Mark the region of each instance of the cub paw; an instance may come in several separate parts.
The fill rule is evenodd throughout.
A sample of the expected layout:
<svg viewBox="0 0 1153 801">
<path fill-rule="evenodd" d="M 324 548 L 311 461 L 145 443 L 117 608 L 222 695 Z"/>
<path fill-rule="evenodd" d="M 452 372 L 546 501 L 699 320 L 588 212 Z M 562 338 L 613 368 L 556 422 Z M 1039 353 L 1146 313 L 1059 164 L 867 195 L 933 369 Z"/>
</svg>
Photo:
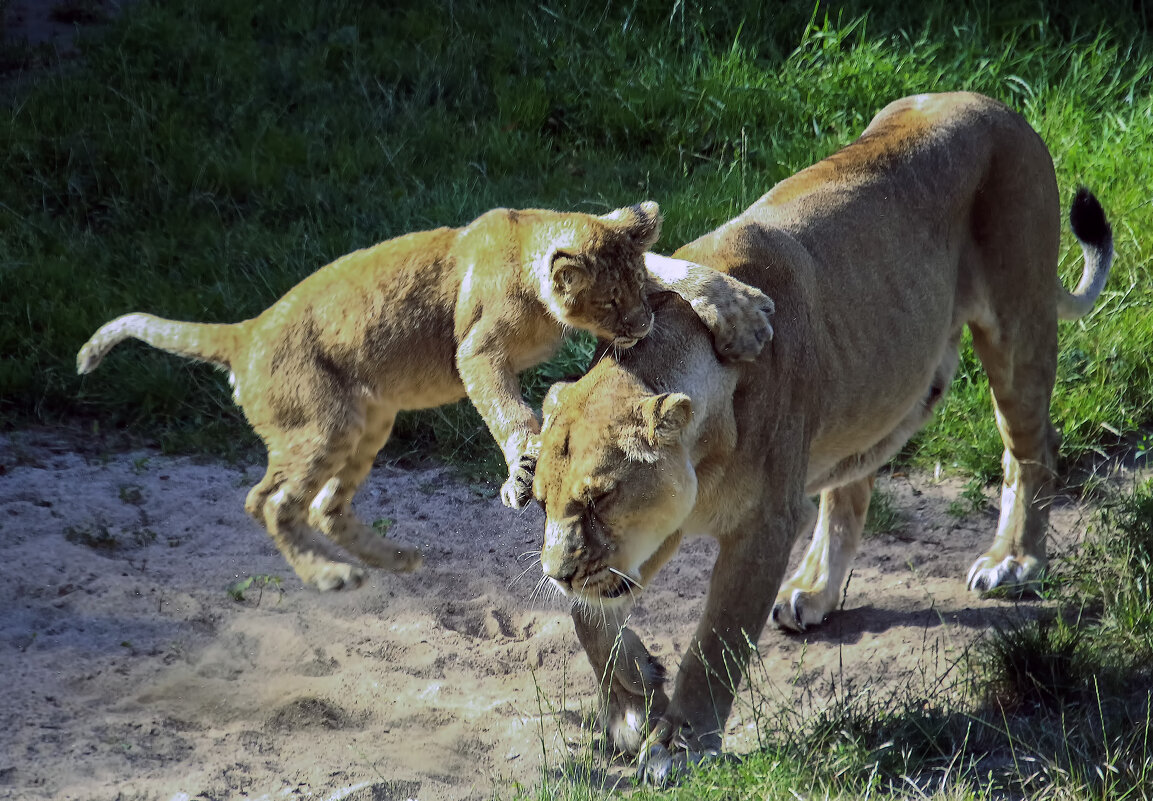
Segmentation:
<svg viewBox="0 0 1153 801">
<path fill-rule="evenodd" d="M 331 562 L 320 567 L 314 571 L 310 577 L 300 576 L 308 583 L 312 583 L 319 591 L 336 591 L 346 589 L 357 589 L 364 581 L 366 576 L 365 571 L 358 567 L 342 563 Z"/>
<path fill-rule="evenodd" d="M 716 353 L 723 361 L 755 360 L 773 334 L 770 317 L 774 310 L 773 301 L 760 290 L 727 276 L 723 276 L 725 290 L 724 294 L 714 293 L 713 297 L 695 299 L 691 302 L 694 309 L 709 328 L 712 334 Z"/>
<path fill-rule="evenodd" d="M 532 499 L 532 486 L 539 453 L 539 443 L 534 443 L 529 446 L 525 453 L 521 455 L 515 468 L 510 472 L 510 476 L 502 486 L 501 491 L 501 498 L 504 505 L 514 509 L 523 509 Z"/>
</svg>

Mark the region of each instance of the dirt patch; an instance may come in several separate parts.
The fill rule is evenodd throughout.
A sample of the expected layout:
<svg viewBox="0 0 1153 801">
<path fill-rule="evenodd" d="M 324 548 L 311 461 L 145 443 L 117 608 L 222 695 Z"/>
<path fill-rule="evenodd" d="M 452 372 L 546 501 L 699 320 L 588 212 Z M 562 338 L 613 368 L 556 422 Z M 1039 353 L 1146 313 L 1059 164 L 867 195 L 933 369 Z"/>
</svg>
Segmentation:
<svg viewBox="0 0 1153 801">
<path fill-rule="evenodd" d="M 478 799 L 514 784 L 531 785 L 575 756 L 587 757 L 590 737 L 581 724 L 593 710 L 593 681 L 562 602 L 538 588 L 542 516 L 536 508 L 517 513 L 476 492 L 445 468 L 378 465 L 357 500 L 364 519 L 392 518 L 391 537 L 422 547 L 426 566 L 413 576 L 377 573 L 357 592 L 322 594 L 304 588 L 243 509 L 244 496 L 263 470 L 141 450 L 109 454 L 47 435 L 27 432 L 0 437 L 0 676 L 0 797 L 82 800 L 264 797 Z M 894 533 L 868 538 L 845 593 L 844 607 L 823 629 L 795 638 L 770 629 L 762 636 L 753 694 L 743 693 L 726 736 L 726 747 L 739 752 L 755 746 L 765 699 L 814 707 L 850 687 L 889 688 L 913 681 L 931 684 L 950 671 L 964 648 L 999 619 L 1037 612 L 1038 605 L 978 599 L 963 590 L 963 574 L 996 528 L 995 507 L 957 517 L 960 483 L 894 476 L 881 480 L 900 517 Z M 702 608 L 714 547 L 702 539 L 688 544 L 648 591 L 631 624 L 673 672 Z M 1052 549 L 1064 548 L 1084 529 L 1085 516 L 1077 507 L 1057 504 Z M 626 766 L 607 766 L 596 756 L 608 783 L 629 774 Z"/>
</svg>

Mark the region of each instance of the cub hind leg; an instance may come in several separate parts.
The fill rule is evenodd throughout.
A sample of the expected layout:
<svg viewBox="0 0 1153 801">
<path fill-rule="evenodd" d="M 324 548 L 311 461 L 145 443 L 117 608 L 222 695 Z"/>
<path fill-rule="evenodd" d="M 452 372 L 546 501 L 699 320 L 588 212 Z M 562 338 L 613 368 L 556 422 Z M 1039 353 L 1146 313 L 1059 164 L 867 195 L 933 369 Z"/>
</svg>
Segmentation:
<svg viewBox="0 0 1153 801">
<path fill-rule="evenodd" d="M 366 411 L 364 431 L 358 443 L 334 476 L 328 480 L 314 498 L 309 508 L 309 523 L 336 543 L 367 564 L 394 572 L 407 572 L 417 569 L 422 562 L 418 550 L 400 545 L 384 537 L 358 519 L 352 509 L 351 502 L 357 490 L 370 471 L 376 455 L 388 440 L 395 420 L 395 412 L 380 406 L 369 406 Z"/>
<path fill-rule="evenodd" d="M 313 426 L 288 431 L 267 432 L 258 429 L 268 448 L 268 466 L 264 478 L 249 492 L 245 507 L 249 514 L 263 524 L 278 549 L 303 582 L 325 591 L 359 586 L 365 578 L 364 570 L 352 563 L 308 525 L 308 507 L 324 485 L 344 462 L 356 441 L 354 432 L 346 430 L 324 436 Z"/>
</svg>

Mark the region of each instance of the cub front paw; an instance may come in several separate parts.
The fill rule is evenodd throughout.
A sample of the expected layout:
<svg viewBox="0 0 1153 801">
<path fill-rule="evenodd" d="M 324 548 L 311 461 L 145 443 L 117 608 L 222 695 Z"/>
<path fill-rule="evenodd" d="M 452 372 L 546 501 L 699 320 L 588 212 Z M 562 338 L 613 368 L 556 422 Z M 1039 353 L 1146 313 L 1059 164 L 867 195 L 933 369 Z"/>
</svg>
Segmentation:
<svg viewBox="0 0 1153 801">
<path fill-rule="evenodd" d="M 520 457 L 517 464 L 510 473 L 509 477 L 501 487 L 501 500 L 507 506 L 514 509 L 523 509 L 532 499 L 532 487 L 539 451 L 539 444 L 533 443 Z"/>
<path fill-rule="evenodd" d="M 710 329 L 718 356 L 724 361 L 755 360 L 774 333 L 770 320 L 774 308 L 773 301 L 758 289 L 726 276 L 721 276 L 724 281 L 725 293 L 713 293 L 712 297 L 695 299 L 692 304 L 697 313 Z"/>
</svg>

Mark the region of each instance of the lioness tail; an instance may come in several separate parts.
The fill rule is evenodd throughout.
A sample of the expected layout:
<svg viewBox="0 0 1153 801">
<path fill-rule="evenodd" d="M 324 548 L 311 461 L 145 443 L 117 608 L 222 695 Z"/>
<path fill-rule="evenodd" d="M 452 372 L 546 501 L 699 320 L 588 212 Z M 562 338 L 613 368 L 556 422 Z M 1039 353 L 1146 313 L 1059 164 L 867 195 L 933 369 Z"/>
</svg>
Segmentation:
<svg viewBox="0 0 1153 801">
<path fill-rule="evenodd" d="M 1065 320 L 1077 319 L 1091 310 L 1107 280 L 1114 254 L 1112 231 L 1101 205 L 1088 189 L 1081 187 L 1074 198 L 1070 210 L 1070 225 L 1082 248 L 1085 262 L 1081 279 L 1076 289 L 1071 293 L 1058 283 L 1057 309 L 1059 318 Z"/>
<path fill-rule="evenodd" d="M 77 372 L 84 375 L 95 369 L 110 350 L 124 339 L 135 338 L 155 347 L 177 355 L 212 363 L 228 369 L 236 346 L 236 326 L 227 324 L 205 324 L 174 321 L 142 313 L 134 313 L 121 316 L 105 324 L 93 334 L 77 354 Z"/>
</svg>

